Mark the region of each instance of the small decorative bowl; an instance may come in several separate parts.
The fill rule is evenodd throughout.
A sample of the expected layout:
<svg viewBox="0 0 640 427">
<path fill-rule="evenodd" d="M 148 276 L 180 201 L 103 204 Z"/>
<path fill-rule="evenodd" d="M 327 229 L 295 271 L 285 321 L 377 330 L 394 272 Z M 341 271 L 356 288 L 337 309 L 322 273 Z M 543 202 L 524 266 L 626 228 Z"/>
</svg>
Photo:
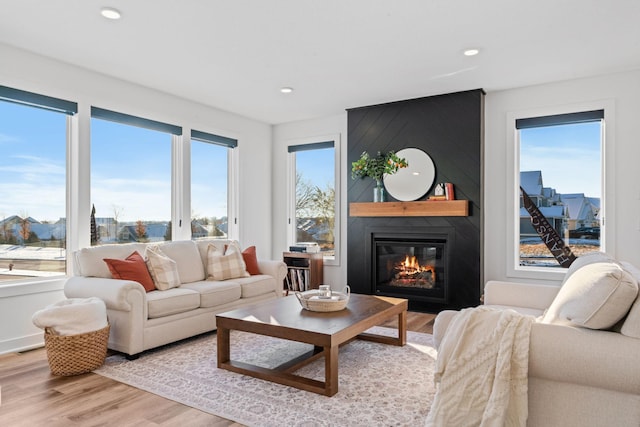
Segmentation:
<svg viewBox="0 0 640 427">
<path fill-rule="evenodd" d="M 303 308 L 311 311 L 320 312 L 328 312 L 339 311 L 345 308 L 349 300 L 350 294 L 350 288 L 347 284 L 342 292 L 331 291 L 331 297 L 327 297 L 320 291 L 316 289 L 302 292 L 296 292 L 295 294 Z"/>
</svg>

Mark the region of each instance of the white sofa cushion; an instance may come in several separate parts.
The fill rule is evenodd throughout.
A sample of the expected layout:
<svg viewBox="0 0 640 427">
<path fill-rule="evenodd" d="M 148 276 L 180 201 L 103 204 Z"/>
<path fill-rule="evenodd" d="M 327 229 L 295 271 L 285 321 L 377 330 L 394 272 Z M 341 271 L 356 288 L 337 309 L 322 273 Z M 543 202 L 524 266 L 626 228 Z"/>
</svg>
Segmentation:
<svg viewBox="0 0 640 427">
<path fill-rule="evenodd" d="M 147 293 L 148 313 L 148 318 L 157 318 L 194 310 L 200 306 L 200 297 L 199 293 L 193 290 L 180 288 L 174 288 L 164 291 L 154 291 Z"/>
<path fill-rule="evenodd" d="M 201 260 L 199 252 L 195 242 L 190 240 L 184 240 L 180 241 L 175 241 L 167 242 L 159 246 L 162 252 L 176 262 L 181 283 L 187 283 L 205 280 L 205 274 L 204 265 Z"/>
<path fill-rule="evenodd" d="M 76 275 L 90 277 L 113 278 L 107 265 L 103 260 L 104 258 L 119 259 L 125 260 L 129 255 L 135 251 L 141 254 L 145 253 L 145 244 L 139 243 L 134 243 L 130 244 L 118 244 L 89 247 L 78 250 L 75 257 L 75 265 Z"/>
<path fill-rule="evenodd" d="M 275 280 L 273 277 L 265 275 L 254 275 L 249 277 L 232 279 L 233 281 L 240 284 L 241 288 L 242 298 L 249 298 L 274 292 L 275 287 L 274 284 Z"/>
<path fill-rule="evenodd" d="M 180 286 L 181 282 L 176 261 L 167 256 L 158 246 L 148 246 L 146 249 L 145 254 L 147 265 L 157 289 L 163 291 Z"/>
<path fill-rule="evenodd" d="M 509 308 L 516 307 L 524 307 L 539 310 L 541 314 L 549 307 L 557 295 L 561 286 L 549 285 L 544 285 L 490 280 L 485 284 L 484 291 L 484 304 L 494 306 L 504 306 Z"/>
<path fill-rule="evenodd" d="M 620 331 L 624 335 L 636 338 L 640 338 L 640 293 L 636 298 L 629 311 Z M 633 265 L 627 262 L 621 262 L 622 267 L 632 275 L 640 285 L 640 270 Z"/>
<path fill-rule="evenodd" d="M 542 323 L 551 323 L 572 325 L 595 329 L 605 329 L 613 326 L 626 315 L 638 292 L 638 284 L 635 279 L 618 264 L 613 262 L 597 262 L 582 266 L 570 275 L 542 319 Z"/>
<path fill-rule="evenodd" d="M 181 288 L 197 291 L 200 295 L 200 306 L 204 308 L 209 307 L 213 307 L 225 304 L 239 300 L 241 297 L 241 287 L 239 283 L 231 280 L 227 280 L 225 281 L 202 281 L 189 283 L 181 286 Z"/>
</svg>

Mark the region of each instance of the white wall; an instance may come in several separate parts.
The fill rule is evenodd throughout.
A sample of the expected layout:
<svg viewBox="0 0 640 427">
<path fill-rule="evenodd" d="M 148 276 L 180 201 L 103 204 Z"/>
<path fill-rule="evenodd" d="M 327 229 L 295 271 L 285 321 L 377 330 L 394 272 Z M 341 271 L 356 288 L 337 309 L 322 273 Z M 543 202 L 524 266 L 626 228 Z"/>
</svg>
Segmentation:
<svg viewBox="0 0 640 427">
<path fill-rule="evenodd" d="M 346 195 L 346 180 L 350 178 L 350 170 L 346 169 L 347 129 L 347 112 L 339 115 L 310 120 L 277 125 L 273 126 L 273 147 L 272 158 L 274 163 L 272 184 L 273 188 L 273 232 L 272 251 L 274 255 L 280 254 L 288 249 L 287 240 L 287 220 L 288 216 L 287 207 L 287 146 L 298 143 L 302 140 L 330 135 L 340 135 L 340 140 L 340 200 L 340 230 L 339 245 L 340 249 L 338 265 L 324 265 L 324 282 L 331 285 L 336 289 L 341 290 L 347 282 L 346 258 L 346 236 L 347 216 Z"/>
<path fill-rule="evenodd" d="M 77 102 L 79 111 L 76 121 L 80 144 L 72 148 L 70 158 L 79 168 L 79 175 L 71 177 L 71 205 L 68 221 L 79 226 L 70 233 L 70 250 L 89 244 L 89 233 L 79 233 L 77 228 L 89 230 L 90 197 L 89 142 L 90 106 L 95 106 L 172 124 L 182 126 L 184 134 L 188 136 L 192 128 L 202 131 L 238 139 L 239 175 L 239 239 L 242 246 L 256 245 L 259 258 L 271 258 L 272 215 L 271 182 L 272 169 L 271 152 L 271 125 L 203 105 L 66 64 L 5 45 L 0 44 L 0 85 L 2 85 Z M 0 340 L 20 340 L 20 335 L 32 330 L 24 322 L 28 320 L 35 309 L 62 299 L 63 295 L 59 291 L 33 294 L 25 291 L 30 283 L 21 283 L 13 287 L 3 283 L 0 287 L 13 296 L 0 295 Z M 18 319 L 13 316 L 17 307 L 26 314 Z M 190 213 L 189 206 L 184 206 L 183 217 Z M 183 78 L 178 68 L 174 78 Z"/>
<path fill-rule="evenodd" d="M 50 304 L 64 299 L 63 288 L 65 280 L 55 279 L 34 284 L 28 283 L 13 286 L 0 285 L 0 354 L 35 348 L 43 345 L 44 339 L 44 331 L 34 326 L 31 319 L 34 313 Z"/>
<path fill-rule="evenodd" d="M 510 189 L 514 182 L 511 166 L 513 162 L 513 136 L 507 125 L 509 115 L 520 111 L 562 108 L 566 106 L 586 104 L 605 104 L 613 108 L 605 109 L 606 143 L 606 175 L 605 190 L 606 252 L 620 259 L 640 265 L 640 171 L 637 164 L 640 159 L 640 71 L 636 71 L 488 93 L 485 106 L 485 184 L 484 193 L 485 220 L 484 229 L 484 280 L 506 280 L 545 283 L 558 283 L 559 277 L 543 277 L 539 274 L 530 278 L 516 277 L 508 272 L 507 251 L 511 249 L 508 233 L 511 194 Z"/>
</svg>

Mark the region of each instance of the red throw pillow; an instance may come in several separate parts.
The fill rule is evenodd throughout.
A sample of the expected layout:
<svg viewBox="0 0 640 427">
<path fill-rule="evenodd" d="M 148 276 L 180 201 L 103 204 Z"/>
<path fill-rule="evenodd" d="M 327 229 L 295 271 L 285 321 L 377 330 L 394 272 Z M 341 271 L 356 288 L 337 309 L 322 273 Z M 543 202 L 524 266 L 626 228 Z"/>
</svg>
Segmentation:
<svg viewBox="0 0 640 427">
<path fill-rule="evenodd" d="M 243 251 L 242 254 L 246 267 L 246 271 L 251 275 L 256 275 L 261 274 L 260 270 L 259 270 L 256 252 L 256 246 L 250 246 Z"/>
<path fill-rule="evenodd" d="M 107 258 L 103 259 L 107 265 L 114 279 L 130 280 L 138 282 L 142 285 L 147 292 L 155 290 L 155 285 L 144 260 L 136 250 L 124 260 Z"/>
</svg>

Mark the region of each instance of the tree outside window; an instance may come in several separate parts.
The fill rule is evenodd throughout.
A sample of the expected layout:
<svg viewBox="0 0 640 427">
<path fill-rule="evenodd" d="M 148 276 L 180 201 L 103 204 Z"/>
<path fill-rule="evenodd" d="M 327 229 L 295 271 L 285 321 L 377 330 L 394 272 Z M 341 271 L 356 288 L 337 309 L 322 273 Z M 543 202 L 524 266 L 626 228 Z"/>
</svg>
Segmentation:
<svg viewBox="0 0 640 427">
<path fill-rule="evenodd" d="M 290 220 L 295 227 L 294 240 L 291 244 L 303 242 L 317 243 L 321 252 L 325 255 L 325 259 L 335 258 L 336 225 L 335 147 L 333 141 L 302 145 L 289 146 L 289 150 L 295 169 L 295 180 L 294 209 L 293 216 Z"/>
</svg>

